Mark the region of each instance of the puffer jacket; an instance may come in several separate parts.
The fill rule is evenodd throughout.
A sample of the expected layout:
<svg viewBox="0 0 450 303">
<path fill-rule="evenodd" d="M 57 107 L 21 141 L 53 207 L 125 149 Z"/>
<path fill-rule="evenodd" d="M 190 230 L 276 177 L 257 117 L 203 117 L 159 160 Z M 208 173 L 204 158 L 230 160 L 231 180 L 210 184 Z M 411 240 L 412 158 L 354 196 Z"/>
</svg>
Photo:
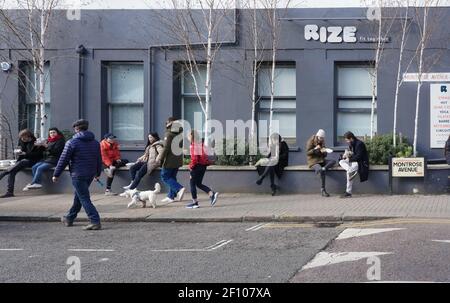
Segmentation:
<svg viewBox="0 0 450 303">
<path fill-rule="evenodd" d="M 326 152 L 322 152 L 321 149 L 326 148 L 325 147 L 325 145 L 322 145 L 320 149 L 315 149 L 316 145 L 317 147 L 316 137 L 314 134 L 307 142 L 306 147 L 307 163 L 310 168 L 314 165 L 317 164 L 324 163 L 327 154 Z"/>
<path fill-rule="evenodd" d="M 111 144 L 105 139 L 100 142 L 101 154 L 103 163 L 108 167 L 112 165 L 114 161 L 121 159 L 120 149 L 119 148 L 119 144 L 115 142 Z"/>
<path fill-rule="evenodd" d="M 69 165 L 70 174 L 72 178 L 85 177 L 99 177 L 101 174 L 102 166 L 102 162 L 99 142 L 95 138 L 94 134 L 89 131 L 83 131 L 74 135 L 73 138 L 66 143 L 54 173 L 54 177 L 59 177 L 67 165 Z"/>
<path fill-rule="evenodd" d="M 147 147 L 143 156 L 142 157 L 138 159 L 138 161 L 147 162 L 147 174 L 151 174 L 152 171 L 156 168 L 161 166 L 161 161 L 163 153 L 164 147 L 164 141 L 160 140 L 160 141 L 155 142 Z"/>
<path fill-rule="evenodd" d="M 178 121 L 173 121 L 167 128 L 165 135 L 165 139 L 164 148 L 162 153 L 161 160 L 162 168 L 169 168 L 167 169 L 179 168 L 183 166 L 183 153 L 182 146 L 183 140 L 182 136 L 183 130 L 181 123 Z M 178 145 L 174 143 L 174 138 Z M 171 146 L 175 144 L 177 146 Z"/>
</svg>

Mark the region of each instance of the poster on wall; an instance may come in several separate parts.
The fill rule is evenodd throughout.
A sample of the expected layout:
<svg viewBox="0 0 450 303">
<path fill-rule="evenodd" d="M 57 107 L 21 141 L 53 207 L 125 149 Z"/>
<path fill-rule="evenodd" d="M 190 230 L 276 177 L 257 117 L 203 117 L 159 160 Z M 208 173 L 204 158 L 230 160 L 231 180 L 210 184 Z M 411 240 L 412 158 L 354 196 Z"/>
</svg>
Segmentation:
<svg viewBox="0 0 450 303">
<path fill-rule="evenodd" d="M 450 134 L 450 84 L 442 84 L 430 84 L 430 128 L 431 132 L 430 137 L 430 148 L 444 148 L 446 140 L 447 140 Z"/>
</svg>

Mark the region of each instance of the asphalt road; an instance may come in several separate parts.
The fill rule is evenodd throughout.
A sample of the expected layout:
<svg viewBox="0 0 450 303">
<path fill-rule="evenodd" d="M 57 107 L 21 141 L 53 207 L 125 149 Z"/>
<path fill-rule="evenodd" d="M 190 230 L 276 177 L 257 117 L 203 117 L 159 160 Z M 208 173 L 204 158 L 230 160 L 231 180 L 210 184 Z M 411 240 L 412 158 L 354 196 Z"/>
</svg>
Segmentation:
<svg viewBox="0 0 450 303">
<path fill-rule="evenodd" d="M 178 223 L 104 223 L 103 231 L 83 231 L 81 223 L 69 229 L 57 223 L 22 223 L 0 222 L 0 282 L 68 282 L 72 280 L 84 282 L 200 282 L 212 283 L 267 282 L 369 282 L 374 278 L 384 281 L 415 281 L 450 282 L 450 222 L 427 222 L 394 223 L 362 226 L 355 225 L 320 228 L 306 224 Z M 374 228 L 402 228 L 366 235 L 361 234 Z M 80 260 L 79 277 L 75 276 L 77 263 L 73 260 Z M 366 264 L 371 255 L 370 261 L 376 263 Z"/>
</svg>

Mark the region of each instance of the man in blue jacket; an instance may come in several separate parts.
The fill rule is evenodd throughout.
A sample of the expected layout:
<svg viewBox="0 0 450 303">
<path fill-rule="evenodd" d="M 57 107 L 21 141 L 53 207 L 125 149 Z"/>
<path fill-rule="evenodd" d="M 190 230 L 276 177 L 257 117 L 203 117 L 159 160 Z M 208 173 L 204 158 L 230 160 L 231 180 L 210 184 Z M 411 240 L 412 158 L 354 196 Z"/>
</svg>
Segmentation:
<svg viewBox="0 0 450 303">
<path fill-rule="evenodd" d="M 53 182 L 57 182 L 64 169 L 68 164 L 72 180 L 72 183 L 75 190 L 73 205 L 66 216 L 62 217 L 62 223 L 68 227 L 73 226 L 73 223 L 82 207 L 83 207 L 89 218 L 90 224 L 83 229 L 88 230 L 101 230 L 100 218 L 98 213 L 90 198 L 89 187 L 93 180 L 98 180 L 101 174 L 102 163 L 99 143 L 92 132 L 88 131 L 89 122 L 85 120 L 78 120 L 73 125 L 76 134 L 67 142 L 56 167 L 53 177 Z"/>
</svg>

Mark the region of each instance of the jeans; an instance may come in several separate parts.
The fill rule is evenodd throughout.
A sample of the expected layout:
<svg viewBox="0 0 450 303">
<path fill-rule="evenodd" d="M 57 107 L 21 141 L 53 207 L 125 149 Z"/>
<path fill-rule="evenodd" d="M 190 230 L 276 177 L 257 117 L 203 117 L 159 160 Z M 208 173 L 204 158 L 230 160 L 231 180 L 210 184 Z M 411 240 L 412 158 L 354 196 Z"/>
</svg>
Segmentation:
<svg viewBox="0 0 450 303">
<path fill-rule="evenodd" d="M 130 173 L 132 182 L 130 186 L 130 189 L 136 189 L 139 184 L 141 180 L 147 173 L 147 162 L 138 162 L 131 166 L 130 169 Z"/>
<path fill-rule="evenodd" d="M 347 159 L 345 159 L 340 161 L 339 160 L 339 165 L 346 170 L 347 180 L 346 192 L 351 194 L 352 192 L 353 180 L 350 180 L 349 177 L 350 177 L 349 174 L 355 171 L 358 171 L 358 163 L 356 162 L 351 162 Z"/>
<path fill-rule="evenodd" d="M 212 192 L 211 191 L 211 189 L 205 185 L 202 184 L 203 179 L 207 168 L 205 165 L 196 165 L 190 172 L 191 179 L 190 180 L 190 185 L 192 198 L 193 200 L 197 200 L 197 187 L 206 193 Z"/>
<path fill-rule="evenodd" d="M 54 167 L 54 165 L 50 163 L 43 162 L 39 162 L 32 166 L 32 172 L 33 178 L 31 184 L 41 184 L 41 182 L 42 174 L 46 171 L 53 167 Z"/>
<path fill-rule="evenodd" d="M 176 196 L 179 190 L 183 188 L 183 186 L 178 183 L 176 177 L 178 172 L 178 168 L 162 168 L 161 173 L 161 178 L 164 183 L 170 188 L 170 190 L 167 197 L 173 200 Z"/>
<path fill-rule="evenodd" d="M 16 174 L 20 171 L 33 166 L 36 163 L 32 161 L 27 159 L 23 159 L 23 160 L 18 161 L 14 166 L 7 171 L 3 172 L 0 177 L 0 179 L 7 175 L 9 175 L 8 177 L 7 190 L 8 193 L 12 193 L 14 192 L 15 178 Z"/>
<path fill-rule="evenodd" d="M 121 162 L 114 161 L 112 164 L 112 166 L 114 166 L 117 168 L 113 171 L 112 176 L 113 177 L 107 177 L 107 180 L 106 189 L 111 189 L 113 180 L 117 169 L 126 165 L 129 162 L 126 160 L 121 160 Z"/>
<path fill-rule="evenodd" d="M 73 222 L 76 218 L 78 214 L 82 207 L 83 207 L 89 219 L 92 224 L 100 224 L 100 218 L 98 213 L 90 198 L 89 187 L 92 182 L 94 177 L 82 177 L 72 178 L 72 183 L 75 190 L 74 196 L 74 200 L 73 204 L 66 217 L 68 221 Z"/>
<path fill-rule="evenodd" d="M 264 169 L 264 170 L 261 175 L 259 180 L 262 182 L 267 175 L 269 175 L 270 179 L 271 188 L 274 189 L 276 189 L 275 180 L 275 166 L 266 166 Z"/>
<path fill-rule="evenodd" d="M 321 188 L 324 189 L 325 189 L 325 173 L 329 168 L 333 167 L 336 163 L 336 161 L 332 160 L 324 160 L 324 162 L 322 163 L 316 164 L 311 167 L 311 168 L 315 170 L 316 173 L 320 173 L 321 181 Z"/>
</svg>

